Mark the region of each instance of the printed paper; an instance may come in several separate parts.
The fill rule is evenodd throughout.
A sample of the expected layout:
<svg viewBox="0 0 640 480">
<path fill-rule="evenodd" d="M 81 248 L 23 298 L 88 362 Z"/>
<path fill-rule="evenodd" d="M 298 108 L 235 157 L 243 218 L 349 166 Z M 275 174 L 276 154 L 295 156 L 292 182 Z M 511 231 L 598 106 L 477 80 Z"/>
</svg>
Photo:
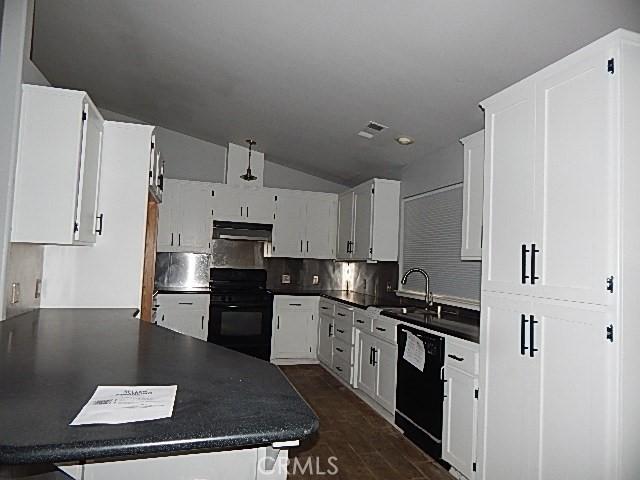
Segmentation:
<svg viewBox="0 0 640 480">
<path fill-rule="evenodd" d="M 425 361 L 426 360 L 424 344 L 420 339 L 410 332 L 406 332 L 407 338 L 405 349 L 403 355 L 403 359 L 421 371 L 424 371 Z"/>
</svg>

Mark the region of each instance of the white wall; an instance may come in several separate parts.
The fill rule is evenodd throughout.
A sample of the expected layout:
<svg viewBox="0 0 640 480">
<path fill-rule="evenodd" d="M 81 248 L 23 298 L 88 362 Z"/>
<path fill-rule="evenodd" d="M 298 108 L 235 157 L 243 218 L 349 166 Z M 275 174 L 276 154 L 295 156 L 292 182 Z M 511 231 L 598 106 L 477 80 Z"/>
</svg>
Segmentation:
<svg viewBox="0 0 640 480">
<path fill-rule="evenodd" d="M 402 188 L 401 186 L 402 198 L 404 198 L 454 184 L 459 183 L 463 181 L 463 147 L 458 141 L 438 151 L 424 159 L 414 162 L 403 168 L 401 174 Z"/>
<path fill-rule="evenodd" d="M 226 147 L 188 136 L 178 132 L 159 127 L 157 137 L 162 156 L 165 160 L 165 175 L 169 178 L 215 182 L 223 182 L 226 157 Z M 281 188 L 337 193 L 347 190 L 346 186 L 332 182 L 286 167 L 265 160 L 264 187 Z M 145 123 L 140 120 L 107 110 L 101 109 L 104 118 L 110 120 Z M 264 155 L 268 158 L 268 153 Z"/>
</svg>

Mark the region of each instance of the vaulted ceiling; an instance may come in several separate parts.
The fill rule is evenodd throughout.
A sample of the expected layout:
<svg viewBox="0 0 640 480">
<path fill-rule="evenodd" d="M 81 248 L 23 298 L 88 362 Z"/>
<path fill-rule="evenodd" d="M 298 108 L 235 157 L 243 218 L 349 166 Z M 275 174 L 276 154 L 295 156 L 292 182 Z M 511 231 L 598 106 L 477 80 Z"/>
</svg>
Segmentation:
<svg viewBox="0 0 640 480">
<path fill-rule="evenodd" d="M 618 27 L 640 31 L 640 0 L 631 0 L 271 0 L 69 0 L 37 1 L 34 37 L 34 61 L 54 85 L 87 90 L 99 106 L 223 145 L 253 137 L 269 160 L 351 186 L 373 176 L 397 178 L 403 165 L 420 159 L 483 127 L 483 114 L 477 105 L 481 100 Z M 356 135 L 371 119 L 391 127 L 370 141 Z M 415 138 L 416 144 L 403 148 L 392 140 L 401 133 Z"/>
</svg>

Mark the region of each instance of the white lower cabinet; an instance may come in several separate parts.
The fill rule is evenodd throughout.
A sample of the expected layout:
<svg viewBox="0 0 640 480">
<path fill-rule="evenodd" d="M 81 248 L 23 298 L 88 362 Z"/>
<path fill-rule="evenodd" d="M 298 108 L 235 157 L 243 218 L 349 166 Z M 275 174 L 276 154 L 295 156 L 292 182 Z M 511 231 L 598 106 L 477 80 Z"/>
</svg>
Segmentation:
<svg viewBox="0 0 640 480">
<path fill-rule="evenodd" d="M 333 354 L 333 336 L 334 320 L 332 316 L 326 315 L 321 313 L 319 317 L 318 339 L 317 356 L 319 361 L 330 368 L 332 364 Z"/>
<path fill-rule="evenodd" d="M 462 340 L 447 338 L 445 342 L 445 366 L 444 370 L 445 392 L 443 407 L 442 458 L 466 478 L 470 479 L 474 477 L 477 446 L 478 358 L 478 345 Z"/>
<path fill-rule="evenodd" d="M 271 361 L 276 363 L 280 361 L 287 362 L 303 360 L 316 360 L 317 333 L 318 303 L 317 297 L 285 296 L 277 295 L 274 300 L 274 307 L 272 335 Z"/>
<path fill-rule="evenodd" d="M 562 479 L 567 478 L 594 479 L 613 478 L 611 442 L 615 420 L 611 418 L 612 382 L 609 375 L 614 347 L 607 337 L 607 327 L 610 323 L 611 315 L 606 307 L 571 302 L 534 299 L 525 297 L 484 293 L 482 299 L 480 401 L 480 445 L 479 460 L 483 479 Z"/>
<path fill-rule="evenodd" d="M 157 305 L 156 320 L 157 325 L 174 331 L 183 334 L 206 341 L 208 334 L 209 308 L 209 294 L 159 294 L 156 298 Z"/>
<path fill-rule="evenodd" d="M 386 340 L 375 336 L 359 329 L 357 333 L 358 343 L 357 381 L 356 387 L 365 393 L 386 410 L 391 413 L 395 412 L 396 369 L 397 357 L 397 345 Z"/>
</svg>

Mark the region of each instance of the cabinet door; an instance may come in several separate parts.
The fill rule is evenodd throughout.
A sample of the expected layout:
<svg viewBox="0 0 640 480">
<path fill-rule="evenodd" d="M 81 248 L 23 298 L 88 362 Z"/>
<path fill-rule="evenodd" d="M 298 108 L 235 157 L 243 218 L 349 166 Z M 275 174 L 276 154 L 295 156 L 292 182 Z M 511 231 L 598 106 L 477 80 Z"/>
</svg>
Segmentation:
<svg viewBox="0 0 640 480">
<path fill-rule="evenodd" d="M 225 221 L 247 221 L 245 205 L 243 194 L 244 188 L 230 186 L 222 184 L 214 184 L 212 187 L 211 206 L 213 213 L 214 220 Z"/>
<path fill-rule="evenodd" d="M 358 388 L 375 400 L 376 396 L 377 369 L 373 364 L 373 351 L 376 342 L 375 338 L 363 332 L 359 331 L 358 336 Z"/>
<path fill-rule="evenodd" d="M 310 356 L 309 322 L 313 313 L 311 310 L 298 308 L 278 308 L 275 315 L 273 327 L 273 347 L 272 358 L 304 358 Z"/>
<path fill-rule="evenodd" d="M 354 192 L 355 200 L 355 208 L 353 233 L 354 243 L 352 250 L 353 252 L 352 259 L 365 260 L 370 257 L 371 239 L 372 215 L 372 193 L 373 183 L 368 183 L 361 186 Z"/>
<path fill-rule="evenodd" d="M 320 315 L 318 325 L 318 342 L 317 355 L 319 361 L 328 366 L 332 365 L 333 344 L 332 340 L 333 330 L 333 318 L 324 315 Z"/>
<path fill-rule="evenodd" d="M 506 91 L 492 104 L 487 107 L 485 114 L 486 140 L 485 153 L 483 218 L 484 232 L 482 256 L 483 275 L 482 290 L 519 293 L 530 292 L 529 280 L 522 277 L 529 271 L 525 261 L 523 272 L 522 246 L 533 243 L 534 209 L 534 141 L 535 127 L 534 86 L 531 81 L 524 81 Z"/>
<path fill-rule="evenodd" d="M 335 259 L 337 217 L 336 219 L 336 203 L 335 196 L 331 195 L 310 194 L 306 200 L 306 214 L 305 223 L 306 227 L 305 238 L 305 255 L 308 258 L 321 259 Z"/>
<path fill-rule="evenodd" d="M 483 130 L 461 140 L 464 146 L 464 168 L 463 191 L 463 210 L 461 260 L 481 260 L 482 232 L 483 181 L 484 149 L 484 130 Z"/>
<path fill-rule="evenodd" d="M 353 240 L 353 226 L 354 204 L 354 192 L 347 192 L 347 193 L 340 195 L 338 199 L 338 218 L 337 241 L 337 245 L 336 249 L 338 259 L 347 259 L 351 257 L 351 243 Z"/>
<path fill-rule="evenodd" d="M 575 478 L 596 480 L 615 477 L 612 467 L 614 427 L 618 418 L 612 418 L 616 377 L 612 375 L 616 345 L 606 339 L 606 328 L 610 321 L 610 316 L 605 307 L 583 305 L 573 302 L 535 301 L 534 305 L 535 318 L 539 323 L 535 324 L 533 344 L 538 350 L 535 354 L 539 363 L 541 383 L 537 392 L 540 404 L 540 420 L 539 424 L 540 452 L 538 480 L 549 480 Z"/>
<path fill-rule="evenodd" d="M 174 251 L 178 240 L 177 236 L 180 229 L 178 207 L 179 209 L 179 188 L 180 182 L 172 179 L 166 179 L 164 185 L 163 202 L 159 204 L 158 233 L 157 241 L 158 247 L 158 251 Z"/>
<path fill-rule="evenodd" d="M 375 347 L 375 366 L 377 370 L 376 389 L 376 401 L 384 408 L 391 413 L 395 413 L 396 379 L 397 347 L 389 343 L 378 341 Z"/>
<path fill-rule="evenodd" d="M 480 469 L 483 479 L 535 479 L 538 438 L 537 432 L 539 371 L 536 360 L 529 357 L 528 345 L 529 331 L 528 316 L 532 310 L 532 301 L 525 297 L 491 294 L 483 294 L 481 301 L 480 376 L 480 403 L 479 445 L 481 449 L 479 453 Z"/>
<path fill-rule="evenodd" d="M 101 158 L 103 134 L 103 120 L 95 107 L 86 102 L 83 109 L 87 119 L 83 122 L 83 137 L 80 164 L 80 171 L 76 220 L 77 226 L 75 233 L 75 240 L 82 243 L 93 243 L 96 239 L 96 230 L 98 210 L 98 202 L 101 162 Z"/>
<path fill-rule="evenodd" d="M 207 340 L 208 320 L 208 313 L 205 309 L 183 308 L 179 306 L 177 307 L 163 309 L 162 315 L 158 321 L 159 325 L 179 333 L 203 340 Z"/>
<path fill-rule="evenodd" d="M 537 82 L 536 101 L 537 132 L 536 185 L 536 269 L 535 296 L 602 304 L 610 303 L 614 297 L 607 291 L 607 277 L 615 274 L 617 213 L 617 162 L 618 80 L 607 71 L 607 61 L 613 53 L 609 51 L 600 51 L 577 63 L 560 64 Z"/>
<path fill-rule="evenodd" d="M 278 200 L 275 202 L 276 206 L 276 212 L 272 235 L 272 248 L 271 257 L 277 257 L 300 258 L 304 256 L 303 251 L 303 239 L 305 235 L 304 229 L 306 220 L 305 217 L 305 205 L 303 197 L 299 193 L 289 192 L 278 192 Z"/>
<path fill-rule="evenodd" d="M 241 198 L 244 199 L 245 215 L 245 221 L 255 223 L 273 224 L 275 209 L 275 203 L 273 195 L 269 190 L 257 189 L 247 189 L 241 194 Z"/>
<path fill-rule="evenodd" d="M 181 227 L 178 233 L 178 247 L 183 250 L 207 253 L 210 249 L 210 245 L 212 234 L 212 218 L 210 206 L 210 191 L 209 184 L 202 182 L 194 182 L 186 181 L 181 183 L 179 198 L 181 213 Z"/>
<path fill-rule="evenodd" d="M 445 366 L 445 398 L 443 404 L 443 424 L 442 457 L 466 477 L 470 479 L 473 475 L 473 463 L 475 459 L 477 408 L 477 401 L 475 397 L 476 379 L 471 375 L 461 370 Z"/>
</svg>

